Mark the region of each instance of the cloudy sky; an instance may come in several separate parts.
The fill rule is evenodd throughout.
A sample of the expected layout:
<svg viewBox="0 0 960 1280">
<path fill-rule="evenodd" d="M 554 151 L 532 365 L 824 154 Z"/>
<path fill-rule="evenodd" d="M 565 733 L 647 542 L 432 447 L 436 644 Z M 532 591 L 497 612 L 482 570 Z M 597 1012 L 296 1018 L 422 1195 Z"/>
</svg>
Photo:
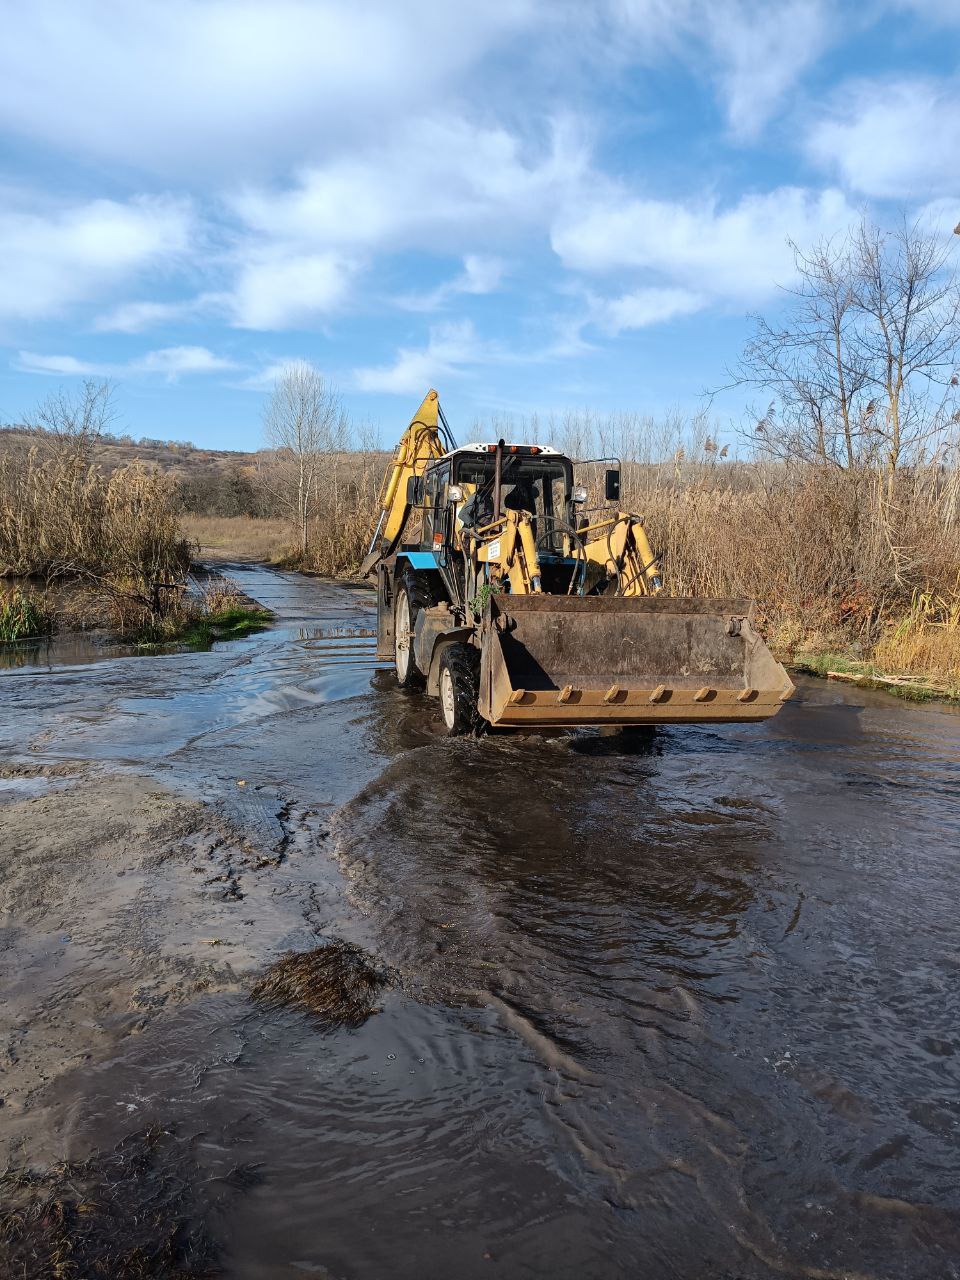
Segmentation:
<svg viewBox="0 0 960 1280">
<path fill-rule="evenodd" d="M 803 245 L 842 230 L 864 210 L 887 222 L 904 210 L 952 225 L 960 219 L 960 0 L 384 0 L 0 0 L 0 421 L 16 420 L 49 392 L 89 374 L 113 378 L 125 429 L 223 447 L 257 445 L 264 390 L 287 359 L 309 358 L 340 387 L 349 408 L 393 438 L 429 385 L 437 385 L 455 430 L 489 413 L 588 407 L 693 410 L 737 358 L 753 311 L 774 312 L 791 282 L 790 237 Z M 715 401 L 718 414 L 738 413 L 731 393 Z"/>
</svg>

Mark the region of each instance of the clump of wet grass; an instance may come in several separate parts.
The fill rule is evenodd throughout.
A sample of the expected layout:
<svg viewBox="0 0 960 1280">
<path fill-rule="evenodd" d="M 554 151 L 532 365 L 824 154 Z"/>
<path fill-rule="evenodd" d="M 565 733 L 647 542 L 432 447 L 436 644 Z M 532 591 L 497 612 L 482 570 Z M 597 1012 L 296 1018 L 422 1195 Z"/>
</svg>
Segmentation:
<svg viewBox="0 0 960 1280">
<path fill-rule="evenodd" d="M 188 615 L 171 619 L 169 623 L 149 626 L 142 629 L 137 638 L 138 646 L 144 648 L 158 647 L 167 644 L 176 644 L 199 650 L 209 649 L 215 641 L 241 638 L 267 629 L 273 615 L 267 610 L 242 606 L 236 606 L 209 614 Z"/>
<path fill-rule="evenodd" d="M 198 1280 L 220 1274 L 216 1245 L 199 1216 L 195 1196 L 204 1176 L 195 1161 L 191 1144 L 158 1127 L 128 1137 L 109 1156 L 96 1155 L 83 1162 L 59 1163 L 41 1172 L 9 1170 L 0 1174 L 0 1274 L 30 1280 L 118 1280 Z"/>
<path fill-rule="evenodd" d="M 151 648 L 174 643 L 198 650 L 208 650 L 216 640 L 236 639 L 265 630 L 273 619 L 273 612 L 260 606 L 228 583 L 208 587 L 198 600 L 182 598 L 161 618 L 143 626 L 134 638 L 141 648 Z"/>
<path fill-rule="evenodd" d="M 339 939 L 310 951 L 286 953 L 271 965 L 251 989 L 251 995 L 257 1001 L 270 1007 L 287 1007 L 304 1010 L 329 1027 L 343 1026 L 357 1028 L 378 1010 L 377 1001 L 382 989 L 395 983 L 395 975 L 375 962 L 369 954 L 353 944 Z"/>
<path fill-rule="evenodd" d="M 49 635 L 52 630 L 52 619 L 42 603 L 37 598 L 21 589 L 17 588 L 12 590 L 0 593 L 0 642 L 6 643 Z"/>
</svg>

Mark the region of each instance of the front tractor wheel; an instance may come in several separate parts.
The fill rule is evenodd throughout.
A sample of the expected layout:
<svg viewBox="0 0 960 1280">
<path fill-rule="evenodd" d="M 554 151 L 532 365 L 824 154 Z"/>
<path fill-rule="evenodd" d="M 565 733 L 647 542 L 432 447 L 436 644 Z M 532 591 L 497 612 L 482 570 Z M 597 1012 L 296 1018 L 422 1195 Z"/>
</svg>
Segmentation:
<svg viewBox="0 0 960 1280">
<path fill-rule="evenodd" d="M 454 643 L 447 646 L 442 653 L 439 666 L 439 689 L 441 714 L 448 736 L 462 736 L 476 731 L 481 723 L 478 708 L 479 682 L 479 654 L 475 647 L 466 644 Z"/>
</svg>

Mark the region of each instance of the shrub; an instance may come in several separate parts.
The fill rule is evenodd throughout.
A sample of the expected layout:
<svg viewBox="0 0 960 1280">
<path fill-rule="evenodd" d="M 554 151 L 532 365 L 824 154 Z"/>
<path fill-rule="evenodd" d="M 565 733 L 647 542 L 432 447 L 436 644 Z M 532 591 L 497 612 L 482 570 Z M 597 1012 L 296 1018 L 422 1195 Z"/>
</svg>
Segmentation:
<svg viewBox="0 0 960 1280">
<path fill-rule="evenodd" d="M 9 642 L 46 635 L 52 630 L 52 620 L 44 604 L 32 595 L 19 588 L 0 593 L 0 642 Z"/>
</svg>

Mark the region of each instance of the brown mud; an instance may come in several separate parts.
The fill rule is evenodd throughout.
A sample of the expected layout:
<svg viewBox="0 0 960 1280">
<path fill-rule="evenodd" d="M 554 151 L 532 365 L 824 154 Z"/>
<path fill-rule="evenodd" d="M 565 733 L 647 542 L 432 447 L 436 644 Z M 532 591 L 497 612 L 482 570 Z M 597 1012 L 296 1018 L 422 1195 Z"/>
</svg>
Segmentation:
<svg viewBox="0 0 960 1280">
<path fill-rule="evenodd" d="M 765 726 L 673 727 L 650 736 L 586 733 L 447 742 L 437 737 L 434 704 L 401 692 L 374 661 L 369 593 L 240 565 L 227 570 L 277 615 L 271 631 L 201 653 L 41 662 L 0 673 L 0 1034 L 4 1099 L 0 1121 L 0 1275 L 62 1276 L 405 1277 L 960 1277 L 960 862 L 960 717 L 942 708 L 909 708 L 879 693 L 801 680 L 798 699 Z"/>
</svg>

